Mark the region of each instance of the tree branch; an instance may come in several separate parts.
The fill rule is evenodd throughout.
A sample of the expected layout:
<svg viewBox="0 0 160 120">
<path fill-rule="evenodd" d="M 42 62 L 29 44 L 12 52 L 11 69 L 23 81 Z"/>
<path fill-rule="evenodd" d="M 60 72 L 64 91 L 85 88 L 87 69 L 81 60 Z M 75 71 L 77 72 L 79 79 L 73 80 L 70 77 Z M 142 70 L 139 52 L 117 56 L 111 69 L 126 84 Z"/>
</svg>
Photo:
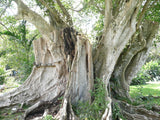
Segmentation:
<svg viewBox="0 0 160 120">
<path fill-rule="evenodd" d="M 116 16 L 119 12 L 121 5 L 122 7 L 123 0 L 115 0 L 113 3 L 113 12 L 112 10 L 113 16 Z"/>
<path fill-rule="evenodd" d="M 112 4 L 112 0 L 105 0 L 105 14 L 104 25 L 106 30 L 108 26 L 111 21 L 112 17 L 112 11 L 111 13 Z"/>
<path fill-rule="evenodd" d="M 62 4 L 60 1 L 61 0 L 56 0 L 57 3 L 61 9 L 63 13 L 63 15 L 67 17 L 67 22 L 68 22 L 70 26 L 74 26 L 73 25 L 72 19 L 70 15 L 66 9 Z"/>
<path fill-rule="evenodd" d="M 78 4 L 77 6 L 73 8 L 68 8 L 71 10 L 76 12 L 80 12 L 81 11 L 88 6 L 92 5 L 96 7 L 99 13 L 101 13 L 103 16 L 105 13 L 105 11 L 97 5 L 97 2 L 96 4 L 94 0 L 90 0 L 88 3 L 84 3 L 83 7 L 78 10 L 75 9 L 79 6 L 81 6 L 79 5 L 83 3 Z"/>
<path fill-rule="evenodd" d="M 49 10 L 50 22 L 54 27 L 61 26 L 65 25 L 64 21 L 61 19 L 57 11 L 53 6 L 52 10 L 49 5 L 43 0 L 39 0 L 41 3 L 42 4 Z"/>
<path fill-rule="evenodd" d="M 24 19 L 35 25 L 38 30 L 39 30 L 41 34 L 48 36 L 50 33 L 54 28 L 47 23 L 40 15 L 31 10 L 20 0 L 14 0 L 16 3 L 18 7 L 18 13 L 16 17 L 18 19 Z"/>
<path fill-rule="evenodd" d="M 94 2 L 96 1 L 92 0 L 93 2 L 93 4 L 102 15 L 106 14 L 105 13 L 105 11 L 97 5 L 98 4 Z"/>
<path fill-rule="evenodd" d="M 0 20 L 0 23 L 5 29 L 9 31 L 9 30 Z"/>
<path fill-rule="evenodd" d="M 141 13 L 140 13 L 136 27 L 136 29 L 138 29 L 142 21 L 144 15 L 151 0 L 147 0 L 143 8 Z"/>
<path fill-rule="evenodd" d="M 2 16 L 10 5 L 12 1 L 13 0 L 10 0 L 6 6 L 5 7 L 0 14 L 0 19 Z"/>
<path fill-rule="evenodd" d="M 136 30 L 135 27 L 136 27 L 135 24 L 137 15 L 142 3 L 142 1 L 136 0 L 130 0 L 128 1 L 124 0 L 120 2 L 121 6 L 119 6 L 119 12 L 115 17 L 114 15 L 115 19 L 115 24 L 120 26 L 117 26 L 118 29 L 121 25 L 121 28 L 123 25 L 123 28 L 120 29 L 126 28 L 125 27 L 128 23 L 129 25 L 130 23 L 130 25 L 134 31 Z"/>
<path fill-rule="evenodd" d="M 75 9 L 80 6 L 82 3 L 80 3 L 76 6 L 73 8 L 68 8 L 71 9 L 73 11 L 79 12 L 83 10 L 85 8 L 86 8 L 87 5 L 91 5 L 93 0 L 88 1 L 90 2 L 84 4 L 83 7 L 78 10 Z"/>
</svg>

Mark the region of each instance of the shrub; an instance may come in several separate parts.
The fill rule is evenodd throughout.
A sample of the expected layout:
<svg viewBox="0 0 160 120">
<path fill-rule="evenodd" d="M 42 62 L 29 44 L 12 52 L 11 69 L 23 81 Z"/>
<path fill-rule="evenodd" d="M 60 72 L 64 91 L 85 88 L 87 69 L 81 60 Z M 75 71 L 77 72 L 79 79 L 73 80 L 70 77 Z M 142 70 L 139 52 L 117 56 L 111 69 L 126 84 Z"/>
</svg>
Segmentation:
<svg viewBox="0 0 160 120">
<path fill-rule="evenodd" d="M 53 119 L 52 115 L 47 115 L 41 120 L 53 120 Z"/>
<path fill-rule="evenodd" d="M 152 61 L 151 59 L 151 61 L 145 64 L 138 73 L 137 76 L 138 77 L 135 77 L 132 81 L 131 85 L 146 84 L 146 82 L 150 81 L 157 80 L 160 78 L 160 61 Z"/>
<path fill-rule="evenodd" d="M 101 119 L 101 117 L 105 110 L 107 106 L 107 103 L 105 98 L 106 94 L 105 88 L 103 83 L 101 79 L 96 79 L 95 83 L 96 81 L 94 88 L 95 86 L 95 90 L 92 92 L 91 93 L 92 96 L 94 100 L 93 101 L 90 105 L 89 102 L 80 102 L 76 105 L 73 105 L 73 110 L 75 111 L 76 115 L 77 115 L 81 118 L 79 119 L 97 120 Z"/>
<path fill-rule="evenodd" d="M 118 104 L 119 103 L 115 103 L 111 106 L 113 106 L 112 112 L 113 114 L 112 115 L 112 119 L 115 120 L 120 120 L 118 119 L 122 120 L 126 120 L 122 114 L 122 113 Z"/>
</svg>

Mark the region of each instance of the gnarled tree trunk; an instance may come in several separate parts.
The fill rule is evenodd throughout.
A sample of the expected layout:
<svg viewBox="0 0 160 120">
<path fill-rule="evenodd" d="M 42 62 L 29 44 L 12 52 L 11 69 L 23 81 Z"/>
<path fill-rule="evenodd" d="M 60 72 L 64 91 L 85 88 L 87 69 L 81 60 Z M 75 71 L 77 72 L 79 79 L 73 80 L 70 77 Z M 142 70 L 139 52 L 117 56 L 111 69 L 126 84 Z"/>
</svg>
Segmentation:
<svg viewBox="0 0 160 120">
<path fill-rule="evenodd" d="M 22 17 L 28 20 L 34 24 L 36 24 L 36 27 L 39 28 L 41 33 L 42 33 L 43 37 L 33 42 L 34 51 L 35 55 L 35 61 L 33 69 L 31 74 L 22 86 L 8 93 L 2 94 L 0 97 L 0 107 L 5 107 L 17 104 L 27 104 L 34 105 L 26 111 L 25 118 L 43 104 L 51 104 L 55 103 L 57 107 L 62 103 L 62 107 L 57 114 L 55 118 L 64 119 L 74 119 L 73 111 L 71 115 L 72 110 L 71 103 L 74 104 L 80 101 L 91 101 L 91 96 L 89 91 L 93 89 L 93 76 L 92 53 L 92 49 L 90 44 L 87 38 L 83 35 L 79 34 L 71 27 L 66 27 L 68 26 L 54 28 L 47 23 L 39 16 L 28 8 L 21 0 L 16 0 L 17 4 L 19 8 L 19 15 L 21 15 L 17 17 L 23 18 Z M 37 23 L 36 23 L 29 18 L 34 16 Z M 63 101 L 57 102 L 59 97 L 63 97 Z M 53 114 L 56 111 L 52 111 Z"/>
<path fill-rule="evenodd" d="M 118 98 L 119 97 L 129 98 L 130 100 L 129 91 L 129 86 L 132 80 L 145 62 L 148 56 L 149 51 L 152 46 L 152 42 L 154 39 L 156 33 L 157 33 L 159 26 L 157 23 L 147 21 L 143 23 L 142 29 L 139 29 L 139 33 L 138 34 L 136 33 L 134 34 L 130 41 L 130 44 L 126 46 L 126 47 L 121 54 L 116 64 L 114 71 L 112 75 L 111 82 L 111 88 L 114 94 L 114 97 Z"/>
</svg>

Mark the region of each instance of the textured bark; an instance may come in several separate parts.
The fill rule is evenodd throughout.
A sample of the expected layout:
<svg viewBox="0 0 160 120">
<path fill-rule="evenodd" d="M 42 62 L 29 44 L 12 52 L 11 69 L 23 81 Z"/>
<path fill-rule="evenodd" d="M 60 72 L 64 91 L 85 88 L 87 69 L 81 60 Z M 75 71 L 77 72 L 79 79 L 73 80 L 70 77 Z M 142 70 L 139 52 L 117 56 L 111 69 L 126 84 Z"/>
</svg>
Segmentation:
<svg viewBox="0 0 160 120">
<path fill-rule="evenodd" d="M 136 75 L 139 70 L 145 62 L 148 56 L 149 51 L 152 45 L 152 42 L 156 33 L 157 33 L 159 25 L 157 23 L 151 22 L 145 21 L 147 22 L 144 22 L 142 29 L 139 29 L 139 34 L 135 33 L 132 38 L 129 45 L 127 45 L 127 46 L 123 51 L 117 62 L 116 66 L 112 75 L 111 83 L 112 85 L 111 87 L 115 97 L 121 97 L 130 98 L 129 95 L 129 86 L 132 80 Z"/>
<path fill-rule="evenodd" d="M 109 81 L 111 77 L 113 71 L 117 61 L 121 53 L 125 47 L 129 40 L 135 32 L 136 30 L 136 18 L 141 5 L 142 1 L 135 0 L 131 0 L 128 2 L 123 2 L 121 9 L 117 16 L 114 16 L 110 21 L 110 17 L 112 17 L 112 14 L 108 16 L 109 15 L 105 16 L 104 31 L 100 44 L 97 48 L 96 54 L 94 57 L 94 68 L 95 76 L 103 79 L 104 83 L 106 86 L 106 90 L 108 93 L 109 94 L 105 95 L 109 97 L 110 91 L 110 86 Z M 108 0 L 108 2 L 105 4 L 110 4 L 109 7 L 111 5 Z M 107 7 L 105 12 L 107 12 L 109 8 L 108 9 Z M 106 108 L 106 112 L 107 111 L 109 112 L 109 108 L 108 110 Z M 107 116 L 105 117 L 109 119 Z"/>
<path fill-rule="evenodd" d="M 112 73 L 117 60 L 125 46 L 128 42 L 131 37 L 135 32 L 136 18 L 141 2 L 135 1 L 130 0 L 130 2 L 125 4 L 122 9 L 119 13 L 117 17 L 111 20 L 110 24 L 109 22 L 109 27 L 105 28 L 104 34 L 103 34 L 101 42 L 100 40 L 100 45 L 98 46 L 96 55 L 94 57 L 95 70 L 96 76 L 104 79 L 106 85 L 108 85 L 109 80 Z"/>
<path fill-rule="evenodd" d="M 32 73 L 22 86 L 15 90 L 11 92 L 1 95 L 0 100 L 0 107 L 4 107 L 17 104 L 34 104 L 40 101 L 46 101 L 53 102 L 57 100 L 57 97 L 63 96 L 65 93 L 64 106 L 67 108 L 61 108 L 67 110 L 68 104 L 75 103 L 79 101 L 90 101 L 91 97 L 89 92 L 92 88 L 93 84 L 92 65 L 91 48 L 90 44 L 86 38 L 81 36 L 74 36 L 74 32 L 68 43 L 75 39 L 75 49 L 72 49 L 72 51 L 67 51 L 67 49 L 70 50 L 64 40 L 68 39 L 66 35 L 62 35 L 63 37 L 59 36 L 59 43 L 55 44 L 47 39 L 42 38 L 34 41 L 35 64 Z M 61 31 L 66 33 L 63 34 L 69 34 L 71 29 L 66 29 L 69 31 Z M 66 48 L 65 50 L 64 52 L 64 48 Z"/>
<path fill-rule="evenodd" d="M 24 119 L 26 119 L 32 114 L 37 112 L 44 112 L 47 107 L 56 105 L 55 108 L 60 104 L 62 104 L 62 108 L 60 108 L 59 112 L 57 111 L 55 116 L 55 111 L 51 110 L 55 117 L 61 119 L 74 119 L 76 118 L 72 110 L 71 102 L 73 105 L 79 101 L 91 101 L 91 96 L 89 91 L 92 90 L 93 84 L 93 76 L 92 53 L 92 49 L 90 44 L 86 37 L 77 33 L 72 27 L 60 28 L 54 23 L 49 24 L 39 15 L 31 10 L 20 0 L 15 0 L 18 6 L 18 18 L 22 18 L 27 20 L 36 26 L 41 33 L 43 38 L 34 41 L 33 44 L 35 56 L 35 61 L 33 69 L 31 74 L 22 86 L 8 93 L 1 94 L 0 99 L 0 107 L 5 107 L 13 105 L 22 104 L 26 104 L 33 105 L 25 113 Z M 57 100 L 63 96 L 63 101 Z M 52 18 L 50 22 L 54 22 Z"/>
<path fill-rule="evenodd" d="M 109 96 L 107 99 L 108 103 L 107 107 L 101 119 L 102 120 L 112 120 L 112 106 L 111 108 L 112 104 L 112 100 Z"/>
</svg>

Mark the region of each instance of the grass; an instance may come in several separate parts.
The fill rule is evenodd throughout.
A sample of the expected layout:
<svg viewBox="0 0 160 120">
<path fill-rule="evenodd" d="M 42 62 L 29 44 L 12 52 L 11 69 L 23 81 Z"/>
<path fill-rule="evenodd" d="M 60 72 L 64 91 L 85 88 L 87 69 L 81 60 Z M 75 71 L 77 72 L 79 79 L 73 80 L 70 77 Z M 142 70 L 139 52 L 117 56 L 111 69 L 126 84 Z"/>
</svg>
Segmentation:
<svg viewBox="0 0 160 120">
<path fill-rule="evenodd" d="M 24 112 L 19 112 L 13 113 L 13 111 L 11 109 L 7 108 L 3 109 L 0 109 L 0 120 L 19 120 L 23 119 L 23 116 Z"/>
<path fill-rule="evenodd" d="M 148 84 L 144 85 L 138 85 L 130 86 L 130 94 L 132 98 L 137 97 L 135 96 L 139 95 L 139 92 L 142 92 L 142 95 L 145 96 L 151 95 L 154 96 L 160 96 L 160 84 Z"/>
<path fill-rule="evenodd" d="M 24 115 L 25 110 L 29 108 L 31 106 L 27 105 L 24 105 L 23 108 L 18 110 L 18 108 L 21 106 L 19 105 L 20 106 L 16 105 L 18 106 L 13 106 L 9 108 L 1 108 L 0 111 L 0 120 L 22 120 Z M 16 108 L 17 110 L 18 111 L 14 111 L 11 109 Z"/>
<path fill-rule="evenodd" d="M 160 83 L 156 84 L 153 84 L 139 85 L 130 86 L 130 94 L 131 98 L 138 100 L 140 101 L 137 101 L 141 103 L 139 104 L 143 104 L 147 106 L 154 105 L 152 104 L 160 105 L 160 98 L 154 98 L 150 96 L 160 96 Z M 145 100 L 140 100 L 140 99 L 142 96 L 146 96 L 148 98 Z"/>
</svg>

